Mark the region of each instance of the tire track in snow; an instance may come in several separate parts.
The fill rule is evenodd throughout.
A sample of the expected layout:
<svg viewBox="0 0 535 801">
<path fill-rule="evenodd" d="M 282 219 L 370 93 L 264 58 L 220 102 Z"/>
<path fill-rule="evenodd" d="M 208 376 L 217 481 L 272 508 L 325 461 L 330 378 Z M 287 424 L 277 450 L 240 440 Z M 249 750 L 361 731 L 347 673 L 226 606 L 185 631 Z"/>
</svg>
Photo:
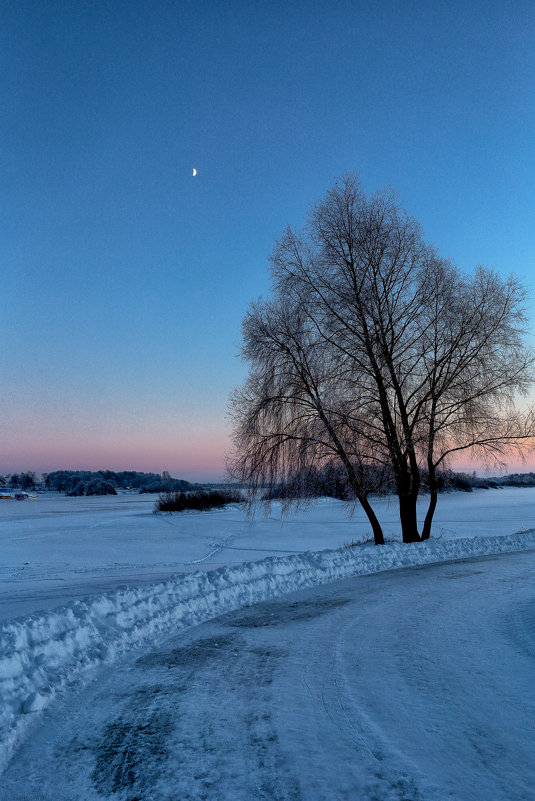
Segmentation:
<svg viewBox="0 0 535 801">
<path fill-rule="evenodd" d="M 526 550 L 535 546 L 535 531 L 514 535 L 471 538 L 438 542 L 434 541 L 413 545 L 351 548 L 267 558 L 261 561 L 179 575 L 156 584 L 124 588 L 49 612 L 38 613 L 0 627 L 0 693 L 4 701 L 0 711 L 0 771 L 30 724 L 29 717 L 23 710 L 35 709 L 35 698 L 40 709 L 46 708 L 56 691 L 75 681 L 89 679 L 92 669 L 170 631 L 183 629 L 233 609 L 304 588 L 327 583 L 336 579 L 404 567 L 487 554 Z"/>
</svg>

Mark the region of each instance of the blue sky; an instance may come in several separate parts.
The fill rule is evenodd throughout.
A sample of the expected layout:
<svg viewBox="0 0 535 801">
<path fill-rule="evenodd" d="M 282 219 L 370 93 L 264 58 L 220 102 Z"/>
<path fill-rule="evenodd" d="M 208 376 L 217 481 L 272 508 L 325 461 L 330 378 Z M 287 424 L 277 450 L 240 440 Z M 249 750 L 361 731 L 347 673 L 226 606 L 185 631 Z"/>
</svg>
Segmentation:
<svg viewBox="0 0 535 801">
<path fill-rule="evenodd" d="M 245 377 L 246 369 L 237 357 L 241 320 L 250 301 L 269 291 L 267 256 L 287 223 L 300 226 L 308 209 L 345 170 L 358 173 L 367 192 L 393 185 L 407 209 L 421 222 L 426 239 L 468 271 L 480 262 L 533 285 L 535 202 L 535 5 L 527 2 L 192 2 L 23 2 L 4 3 L 0 11 L 2 223 L 1 235 L 0 330 L 3 357 L 0 372 L 1 429 L 0 470 L 104 467 L 167 470 L 187 478 L 216 478 L 222 475 L 224 450 L 229 447 L 226 411 L 229 391 Z"/>
</svg>

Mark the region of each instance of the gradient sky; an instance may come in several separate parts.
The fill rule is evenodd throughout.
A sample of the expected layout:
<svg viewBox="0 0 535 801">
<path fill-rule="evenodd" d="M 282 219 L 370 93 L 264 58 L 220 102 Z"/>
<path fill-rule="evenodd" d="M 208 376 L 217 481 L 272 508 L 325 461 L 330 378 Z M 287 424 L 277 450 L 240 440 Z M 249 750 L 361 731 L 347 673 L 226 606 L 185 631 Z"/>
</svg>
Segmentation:
<svg viewBox="0 0 535 801">
<path fill-rule="evenodd" d="M 411 2 L 407 0 L 364 2 L 179 2 L 11 0 L 0 8 L 2 212 L 0 298 L 0 471 L 70 468 L 165 470 L 188 479 L 220 478 L 229 441 L 226 411 L 229 391 L 243 380 L 247 370 L 238 357 L 241 320 L 250 301 L 269 291 L 267 257 L 286 224 L 301 225 L 307 210 L 345 170 L 358 173 L 367 192 L 393 185 L 407 209 L 422 223 L 426 239 L 467 271 L 481 262 L 505 275 L 514 272 L 532 287 L 535 279 L 535 5 L 531 2 Z"/>
</svg>

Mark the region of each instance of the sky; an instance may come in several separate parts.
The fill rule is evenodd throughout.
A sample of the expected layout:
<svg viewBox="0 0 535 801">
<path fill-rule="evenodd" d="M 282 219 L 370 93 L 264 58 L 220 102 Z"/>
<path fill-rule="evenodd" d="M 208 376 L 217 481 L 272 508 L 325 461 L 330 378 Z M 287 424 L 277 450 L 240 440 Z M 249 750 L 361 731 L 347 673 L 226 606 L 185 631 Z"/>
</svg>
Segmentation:
<svg viewBox="0 0 535 801">
<path fill-rule="evenodd" d="M 287 224 L 300 227 L 308 209 L 346 171 L 357 173 L 366 192 L 393 186 L 407 210 L 421 222 L 425 238 L 467 272 L 480 262 L 505 275 L 515 273 L 533 290 L 535 269 L 535 5 L 531 2 L 419 2 L 388 0 L 341 2 L 208 2 L 19 0 L 0 6 L 0 152 L 2 225 L 0 232 L 0 472 L 70 468 L 154 470 L 193 480 L 216 480 L 224 477 L 224 458 L 229 449 L 228 395 L 248 374 L 239 356 L 241 322 L 250 302 L 269 293 L 268 255 Z"/>
</svg>

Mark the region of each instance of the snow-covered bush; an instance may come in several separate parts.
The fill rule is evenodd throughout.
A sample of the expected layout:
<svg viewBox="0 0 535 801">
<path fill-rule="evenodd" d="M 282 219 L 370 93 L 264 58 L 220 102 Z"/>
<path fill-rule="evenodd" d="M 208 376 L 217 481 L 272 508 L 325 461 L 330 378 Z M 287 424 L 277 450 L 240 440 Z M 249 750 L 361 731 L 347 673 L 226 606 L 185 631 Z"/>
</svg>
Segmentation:
<svg viewBox="0 0 535 801">
<path fill-rule="evenodd" d="M 243 495 L 236 492 L 225 490 L 201 490 L 203 489 L 192 492 L 169 492 L 161 494 L 155 505 L 154 512 L 194 510 L 201 511 L 224 506 L 233 503 L 244 503 Z"/>
</svg>

